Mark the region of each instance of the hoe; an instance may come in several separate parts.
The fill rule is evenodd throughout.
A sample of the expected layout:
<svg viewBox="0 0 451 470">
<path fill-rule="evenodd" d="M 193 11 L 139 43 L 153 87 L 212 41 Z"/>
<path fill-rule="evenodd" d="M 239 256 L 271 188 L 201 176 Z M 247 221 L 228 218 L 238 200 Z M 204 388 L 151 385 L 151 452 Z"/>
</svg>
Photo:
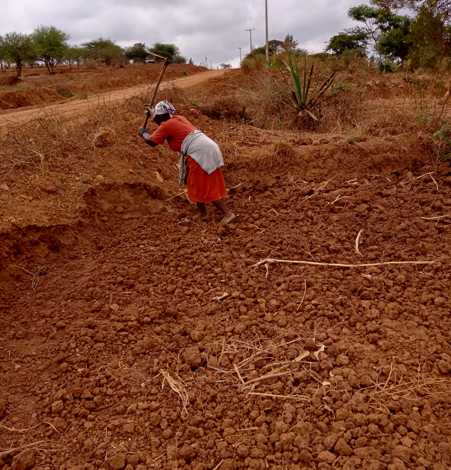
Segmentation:
<svg viewBox="0 0 451 470">
<path fill-rule="evenodd" d="M 145 112 L 146 116 L 143 128 L 144 127 L 146 127 L 149 118 L 151 113 L 150 114 L 150 109 L 154 107 L 155 103 L 156 96 L 162 79 L 166 69 L 170 63 L 171 63 L 169 59 L 152 53 L 154 56 L 164 60 L 162 69 L 156 84 L 152 98 L 150 104 L 147 103 L 143 105 L 147 108 Z"/>
</svg>

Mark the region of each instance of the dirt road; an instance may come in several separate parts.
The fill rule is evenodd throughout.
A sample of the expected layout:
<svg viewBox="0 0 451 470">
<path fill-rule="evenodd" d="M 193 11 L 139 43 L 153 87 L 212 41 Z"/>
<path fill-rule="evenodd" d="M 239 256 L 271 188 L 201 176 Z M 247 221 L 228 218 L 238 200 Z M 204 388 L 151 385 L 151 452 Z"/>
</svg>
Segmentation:
<svg viewBox="0 0 451 470">
<path fill-rule="evenodd" d="M 110 91 L 91 95 L 85 100 L 79 100 L 75 98 L 70 99 L 63 102 L 45 107 L 47 113 L 52 112 L 56 112 L 61 116 L 71 116 L 81 114 L 88 109 L 91 105 L 99 103 L 112 103 L 118 101 L 125 100 L 146 90 L 146 86 Z M 21 108 L 5 112 L 0 115 L 0 123 L 23 123 L 32 119 L 42 112 L 42 106 L 32 106 L 34 107 Z M 173 83 L 182 88 L 188 88 L 199 84 L 207 80 L 223 75 L 226 71 L 222 69 L 220 70 L 214 70 L 195 75 L 182 78 L 169 82 L 164 82 L 160 85 L 163 89 Z"/>
</svg>

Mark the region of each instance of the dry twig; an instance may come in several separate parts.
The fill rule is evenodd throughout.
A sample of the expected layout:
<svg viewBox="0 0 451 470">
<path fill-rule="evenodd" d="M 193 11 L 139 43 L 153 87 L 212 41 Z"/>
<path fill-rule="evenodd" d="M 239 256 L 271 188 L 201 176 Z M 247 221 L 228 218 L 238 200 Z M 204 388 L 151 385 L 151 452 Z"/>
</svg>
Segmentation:
<svg viewBox="0 0 451 470">
<path fill-rule="evenodd" d="M 12 453 L 15 453 L 25 449 L 39 445 L 45 442 L 46 441 L 39 441 L 37 442 L 28 444 L 15 448 L 4 451 L 0 453 L 0 458 L 7 457 Z"/>
<path fill-rule="evenodd" d="M 356 253 L 361 256 L 363 256 L 359 249 L 359 243 L 361 235 L 363 231 L 363 230 L 364 229 L 360 230 L 356 238 L 355 245 Z"/>
<path fill-rule="evenodd" d="M 303 304 L 306 294 L 307 288 L 307 284 L 305 279 L 304 283 L 305 281 L 305 287 L 303 297 L 301 302 L 297 309 L 297 311 L 299 311 Z"/>
<path fill-rule="evenodd" d="M 177 394 L 178 394 L 181 400 L 183 409 L 183 413 L 188 414 L 187 409 L 188 404 L 189 406 L 189 399 L 188 394 L 184 387 L 182 383 L 172 378 L 170 374 L 161 368 L 160 373 L 164 376 L 163 382 L 163 386 L 166 379 L 171 389 Z"/>
<path fill-rule="evenodd" d="M 298 264 L 302 264 L 316 266 L 339 267 L 351 268 L 372 267 L 390 265 L 412 265 L 434 264 L 436 261 L 400 261 L 388 262 L 365 264 L 357 264 L 359 265 L 351 264 L 327 263 L 314 262 L 291 260 L 265 259 L 255 264 L 254 266 L 257 267 L 262 264 L 275 263 Z"/>
</svg>

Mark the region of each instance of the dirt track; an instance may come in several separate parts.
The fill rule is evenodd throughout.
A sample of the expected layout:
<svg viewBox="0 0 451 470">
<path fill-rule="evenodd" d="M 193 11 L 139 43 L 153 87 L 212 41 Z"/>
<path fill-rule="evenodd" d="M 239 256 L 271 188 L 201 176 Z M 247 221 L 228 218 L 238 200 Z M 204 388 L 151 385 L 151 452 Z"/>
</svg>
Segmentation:
<svg viewBox="0 0 451 470">
<path fill-rule="evenodd" d="M 92 104 L 105 103 L 111 103 L 127 99 L 138 94 L 148 87 L 142 87 L 136 88 L 131 88 L 100 93 L 91 95 L 85 100 L 79 100 L 74 98 L 51 106 L 46 106 L 46 113 L 56 112 L 61 116 L 73 116 L 87 111 Z M 223 75 L 226 71 L 222 69 L 220 70 L 214 70 L 195 75 L 182 78 L 169 82 L 163 82 L 159 87 L 163 89 L 173 83 L 182 88 L 188 88 L 199 84 L 207 80 Z M 35 106 L 24 109 L 18 109 L 5 112 L 0 115 L 0 123 L 13 122 L 22 123 L 34 118 L 37 114 L 42 113 L 42 106 Z"/>
</svg>

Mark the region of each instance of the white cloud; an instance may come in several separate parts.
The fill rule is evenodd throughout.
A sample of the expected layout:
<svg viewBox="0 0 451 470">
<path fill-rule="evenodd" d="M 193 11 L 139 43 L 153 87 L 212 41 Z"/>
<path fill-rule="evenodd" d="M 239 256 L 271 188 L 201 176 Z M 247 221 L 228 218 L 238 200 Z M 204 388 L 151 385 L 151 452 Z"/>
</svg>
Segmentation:
<svg viewBox="0 0 451 470">
<path fill-rule="evenodd" d="M 112 0 L 40 0 L 12 0 L 0 2 L 0 34 L 15 31 L 30 33 L 39 24 L 56 26 L 70 34 L 72 43 L 79 44 L 99 37 L 110 38 L 122 46 L 128 46 L 138 42 L 144 42 L 149 45 L 156 42 L 175 43 L 186 57 L 192 57 L 195 63 L 200 63 L 206 56 L 215 65 L 225 62 L 238 66 L 239 60 L 238 47 L 242 47 L 243 55 L 249 52 L 249 34 L 245 29 L 254 28 L 253 35 L 254 47 L 263 45 L 265 40 L 264 0 L 230 0 L 226 2 L 215 0 Z M 298 0 L 269 0 L 269 39 L 283 39 L 288 34 L 292 34 L 301 47 L 311 52 L 324 51 L 325 42 L 336 33 L 351 26 L 352 22 L 347 17 L 347 9 L 362 2 L 353 0 L 317 0 L 313 2 L 302 2 Z"/>
</svg>

